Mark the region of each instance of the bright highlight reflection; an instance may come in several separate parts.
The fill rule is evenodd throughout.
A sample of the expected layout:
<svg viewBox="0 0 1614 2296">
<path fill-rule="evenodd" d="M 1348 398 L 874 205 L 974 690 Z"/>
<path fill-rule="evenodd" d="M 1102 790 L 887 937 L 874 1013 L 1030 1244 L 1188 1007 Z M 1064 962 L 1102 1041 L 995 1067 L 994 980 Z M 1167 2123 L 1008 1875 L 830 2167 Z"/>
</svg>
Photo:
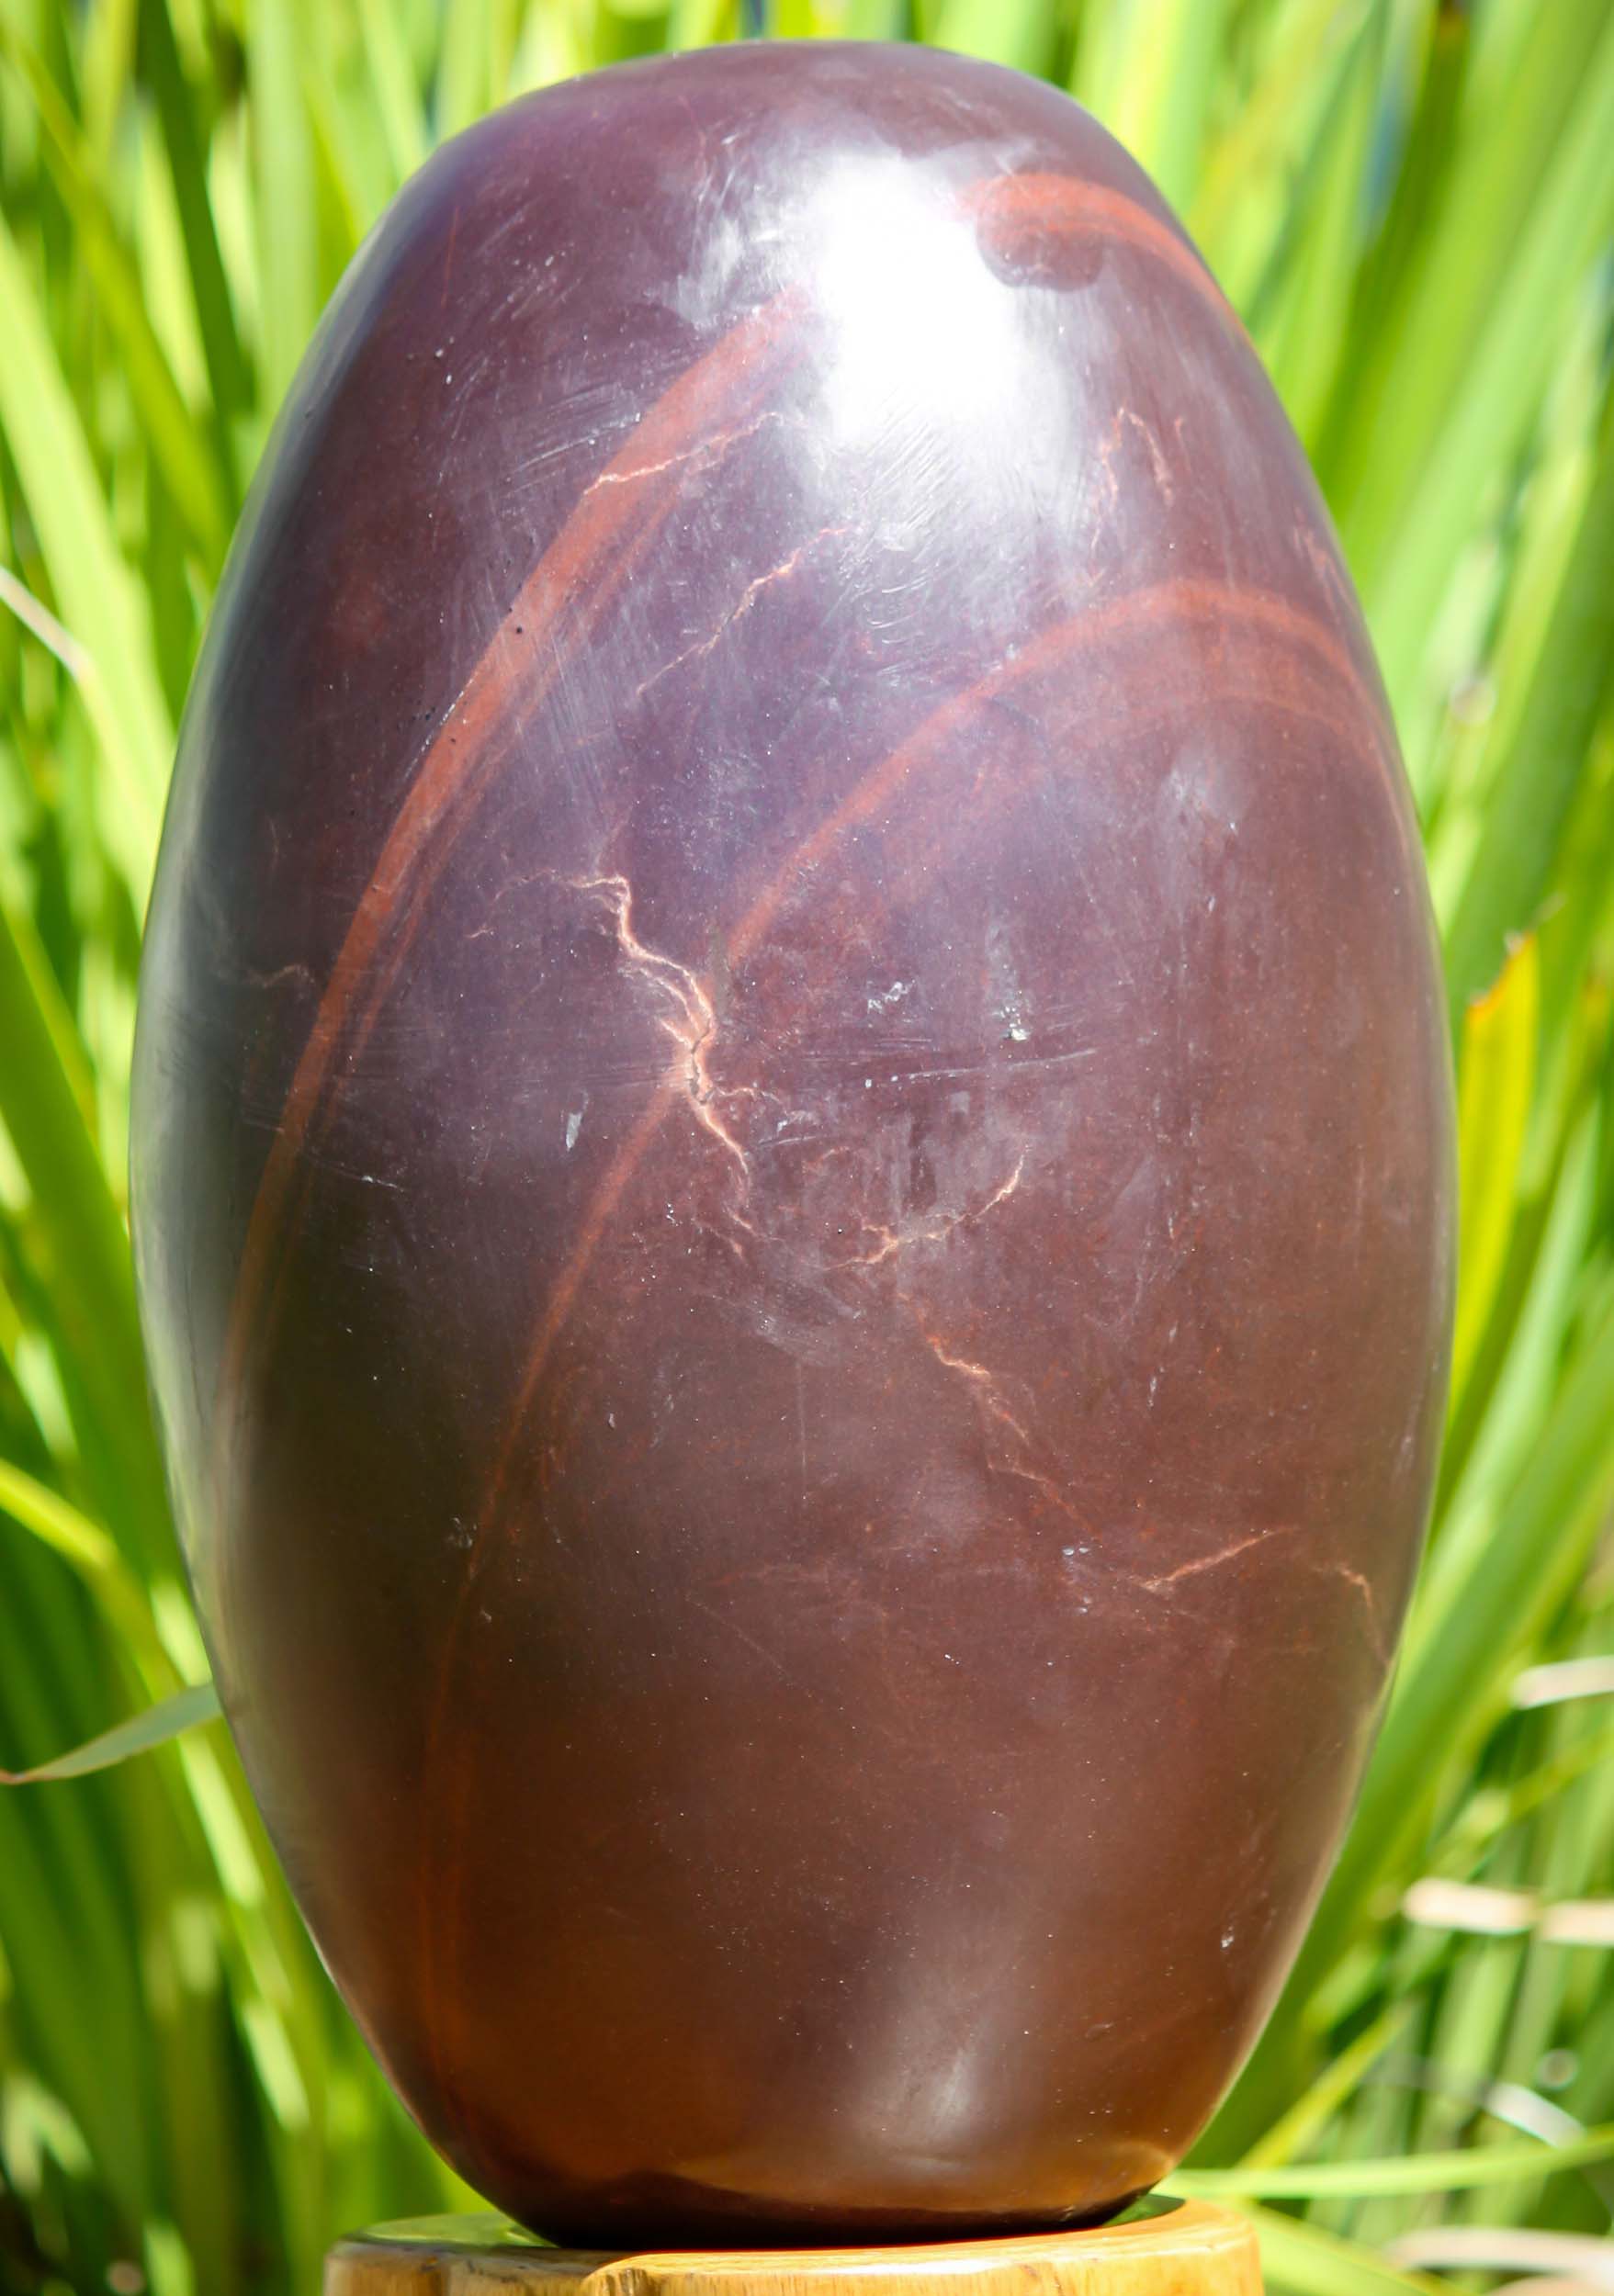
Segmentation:
<svg viewBox="0 0 1614 2296">
<path fill-rule="evenodd" d="M 837 172 L 815 204 L 813 274 L 818 303 L 837 339 L 826 387 L 829 413 L 838 443 L 854 445 L 897 424 L 919 422 L 944 428 L 961 438 L 983 430 L 988 438 L 1015 407 L 1018 387 L 1022 422 L 1025 363 L 1016 353 L 1017 300 L 982 260 L 972 222 L 896 159 L 852 160 Z"/>
</svg>

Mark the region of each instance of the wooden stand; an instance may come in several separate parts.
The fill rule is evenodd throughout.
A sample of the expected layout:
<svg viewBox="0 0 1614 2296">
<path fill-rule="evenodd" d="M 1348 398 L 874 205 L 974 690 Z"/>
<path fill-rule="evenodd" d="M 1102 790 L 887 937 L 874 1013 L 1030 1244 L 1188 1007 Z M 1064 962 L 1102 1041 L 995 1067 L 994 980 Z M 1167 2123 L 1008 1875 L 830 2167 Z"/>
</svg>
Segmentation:
<svg viewBox="0 0 1614 2296">
<path fill-rule="evenodd" d="M 607 2254 L 545 2247 L 495 2217 L 442 2218 L 383 2226 L 339 2242 L 327 2259 L 323 2296 L 1262 2296 L 1258 2249 L 1249 2223 L 1226 2210 L 1191 2200 L 1146 2207 L 1116 2223 L 1086 2231 L 903 2247 Z"/>
</svg>

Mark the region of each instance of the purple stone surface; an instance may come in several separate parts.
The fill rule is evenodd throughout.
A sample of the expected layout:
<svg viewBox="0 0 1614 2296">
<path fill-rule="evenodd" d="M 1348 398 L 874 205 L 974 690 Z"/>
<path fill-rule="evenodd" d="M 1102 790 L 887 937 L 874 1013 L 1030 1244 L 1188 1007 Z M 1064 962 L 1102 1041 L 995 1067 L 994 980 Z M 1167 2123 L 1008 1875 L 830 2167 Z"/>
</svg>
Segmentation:
<svg viewBox="0 0 1614 2296">
<path fill-rule="evenodd" d="M 177 1508 L 229 1716 L 292 1884 L 337 1981 L 412 2111 L 474 2184 L 547 2234 L 590 2244 L 919 2237 L 1094 2219 L 1165 2174 L 1211 2112 L 1271 2003 L 1339 1837 L 1372 1730 L 1424 1525 L 1444 1394 L 1451 1249 L 1450 1070 L 1417 836 L 1370 647 L 1315 485 L 1237 321 L 1146 178 L 1070 101 L 1001 70 L 923 50 L 752 45 L 622 69 L 520 102 L 447 146 L 405 190 L 351 271 L 297 380 L 236 546 L 189 706 L 151 921 L 137 1059 L 135 1213 L 142 1304 Z"/>
</svg>

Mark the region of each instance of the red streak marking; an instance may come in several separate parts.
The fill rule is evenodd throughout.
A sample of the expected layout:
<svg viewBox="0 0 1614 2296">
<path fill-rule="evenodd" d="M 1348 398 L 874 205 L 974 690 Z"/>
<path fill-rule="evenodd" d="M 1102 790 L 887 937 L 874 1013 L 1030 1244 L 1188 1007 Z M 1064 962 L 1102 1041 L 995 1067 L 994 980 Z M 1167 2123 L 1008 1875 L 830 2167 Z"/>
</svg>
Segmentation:
<svg viewBox="0 0 1614 2296">
<path fill-rule="evenodd" d="M 727 442 L 707 433 L 715 415 L 743 416 L 762 394 L 791 323 L 806 309 L 806 290 L 793 286 L 739 323 L 672 386 L 592 486 L 525 581 L 427 751 L 407 793 L 344 939 L 293 1078 L 249 1219 L 219 1375 L 225 1431 L 233 1427 L 249 1348 L 274 1326 L 282 1245 L 299 1162 L 344 1050 L 351 1063 L 361 1051 L 413 941 L 429 894 L 449 860 L 472 804 L 498 760 L 496 736 L 551 690 L 654 538 L 679 495 L 683 465 Z M 1170 225 L 1115 189 L 1055 174 L 1002 174 L 968 189 L 959 203 L 990 234 L 1041 229 L 1123 241 L 1154 255 L 1225 311 L 1229 309 L 1198 255 Z M 513 624 L 521 621 L 526 644 L 513 647 Z"/>
<path fill-rule="evenodd" d="M 781 866 L 742 916 L 727 942 L 727 968 L 735 971 L 756 946 L 800 881 L 852 831 L 882 811 L 967 721 L 1012 687 L 1111 637 L 1126 635 L 1162 616 L 1208 622 L 1248 622 L 1311 653 L 1320 667 L 1363 700 L 1368 698 L 1351 657 L 1325 627 L 1274 596 L 1202 581 L 1167 583 L 1122 598 L 1106 609 L 1084 611 L 1048 629 L 1014 657 L 933 711 L 908 739 L 870 771 Z M 479 1521 L 467 1581 L 479 1570 L 488 1534 L 495 1527 L 524 1423 L 551 1352 L 570 1315 L 594 1254 L 644 1155 L 683 1092 L 682 1073 L 675 1066 L 659 1087 L 604 1176 L 581 1229 L 575 1248 L 557 1279 L 533 1344 Z M 1270 700 L 1280 708 L 1317 715 L 1337 730 L 1341 713 L 1304 708 L 1304 696 L 1235 680 L 1238 701 Z M 1199 702 L 1217 698 L 1213 690 L 1195 695 Z"/>
<path fill-rule="evenodd" d="M 342 1061 L 356 1060 L 396 980 L 436 884 L 524 710 L 536 706 L 559 681 L 657 535 L 681 494 L 684 466 L 728 443 L 709 427 L 720 416 L 736 427 L 763 396 L 807 298 L 794 287 L 740 322 L 669 389 L 585 494 L 523 586 L 420 763 L 349 927 L 296 1070 L 249 1220 L 220 1370 L 220 1427 L 214 1473 L 223 1484 L 251 1348 L 274 1328 L 287 1221 L 310 1185 L 299 1164 Z M 1322 627 L 1278 601 L 1203 584 L 1168 585 L 1061 624 L 935 713 L 854 790 L 764 887 L 739 922 L 728 946 L 731 964 L 753 950 L 801 875 L 890 800 L 960 726 L 1017 682 L 1157 613 L 1246 614 L 1313 653 L 1360 691 L 1356 666 Z M 557 1280 L 531 1350 L 479 1518 L 477 1539 L 449 1615 L 423 1753 L 422 1804 L 426 1821 L 447 1750 L 446 1728 L 468 1602 L 503 1507 L 522 1431 L 544 1370 L 612 1219 L 683 1086 L 675 1065 L 651 1097 L 597 1190 L 570 1257 Z M 1153 255 L 1238 326 L 1211 275 L 1172 227 L 1124 195 L 1076 178 L 1028 174 L 996 178 L 965 193 L 962 204 L 1010 255 L 1016 235 L 1047 231 L 1119 241 Z M 457 2085 L 445 2077 L 451 2041 L 463 2025 L 457 1988 L 467 1779 L 456 1764 L 441 1905 L 423 1890 L 422 1945 L 428 2002 L 442 2012 L 426 2043 L 446 2103 Z M 519 620 L 525 643 L 511 643 Z"/>
<path fill-rule="evenodd" d="M 590 488 L 523 585 L 420 763 L 352 919 L 293 1077 L 250 1216 L 220 1374 L 225 1431 L 232 1429 L 248 1349 L 273 1324 L 288 1213 L 301 1155 L 343 1052 L 351 1064 L 361 1051 L 412 945 L 469 811 L 502 754 L 498 738 L 552 689 L 658 533 L 679 497 L 687 464 L 721 449 L 734 432 L 712 433 L 715 415 L 738 422 L 762 398 L 801 300 L 792 289 L 744 320 L 674 383 Z"/>
<path fill-rule="evenodd" d="M 420 763 L 355 912 L 296 1069 L 250 1215 L 220 1363 L 214 1473 L 220 1512 L 251 1349 L 272 1331 L 279 1300 L 287 1223 L 297 1220 L 311 1182 L 302 1154 L 344 1059 L 351 1065 L 364 1047 L 417 933 L 437 883 L 519 717 L 551 691 L 648 549 L 680 498 L 689 467 L 722 451 L 764 399 L 779 366 L 794 351 L 804 298 L 793 287 L 739 322 L 668 389 L 584 494 L 525 580 Z M 457 2020 L 453 1980 L 460 1918 L 458 1862 L 450 1856 L 444 1904 L 423 1889 L 420 1944 L 428 2006 L 438 2006 L 439 2020 L 428 2019 L 424 2043 L 446 2103 L 456 2094 L 449 2057 Z M 450 1612 L 424 1751 L 422 1801 L 428 1824 L 433 1790 L 443 1773 L 444 1734 L 477 1559 L 473 1557 Z M 463 1781 L 446 1830 L 451 1844 L 463 1840 Z"/>
<path fill-rule="evenodd" d="M 1307 650 L 1349 684 L 1360 687 L 1360 674 L 1347 651 L 1324 626 L 1301 611 L 1266 593 L 1205 581 L 1179 581 L 1129 594 L 1100 609 L 1088 609 L 1049 628 L 1013 657 L 935 712 L 855 788 L 780 868 L 740 920 L 728 946 L 729 969 L 740 965 L 765 932 L 797 879 L 818 864 L 834 846 L 881 812 L 945 739 L 979 710 L 1016 685 L 1056 666 L 1066 657 L 1160 619 L 1203 621 L 1216 627 L 1251 624 Z"/>
<path fill-rule="evenodd" d="M 999 176 L 971 189 L 963 202 L 1010 258 L 1019 247 L 1032 252 L 1040 232 L 1109 239 L 1128 242 L 1161 261 L 1230 321 L 1242 338 L 1244 328 L 1202 260 L 1183 234 L 1134 199 L 1109 186 L 1055 174 L 1028 173 Z"/>
</svg>

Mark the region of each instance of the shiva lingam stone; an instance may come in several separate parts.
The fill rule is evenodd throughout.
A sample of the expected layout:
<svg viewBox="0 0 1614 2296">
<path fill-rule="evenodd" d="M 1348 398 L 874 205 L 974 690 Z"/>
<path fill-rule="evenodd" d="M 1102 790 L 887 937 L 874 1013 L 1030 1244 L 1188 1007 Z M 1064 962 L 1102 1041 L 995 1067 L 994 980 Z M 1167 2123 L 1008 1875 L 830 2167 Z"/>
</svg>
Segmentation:
<svg viewBox="0 0 1614 2296">
<path fill-rule="evenodd" d="M 618 69 L 520 101 L 448 144 L 405 189 L 351 269 L 299 374 L 236 542 L 188 706 L 150 922 L 137 1055 L 134 1217 L 143 1312 L 179 1523 L 227 1713 L 292 1886 L 339 1986 L 411 2110 L 467 2178 L 530 2225 L 571 2243 L 885 2241 L 1075 2225 L 1111 2215 L 1180 2158 L 1250 2046 L 1297 1944 L 1353 1799 L 1416 1563 L 1442 1415 L 1451 1261 L 1450 1080 L 1416 824 L 1368 640 L 1317 490 L 1239 323 L 1147 179 L 1066 96 L 998 68 L 923 49 L 754 44 Z"/>
</svg>

